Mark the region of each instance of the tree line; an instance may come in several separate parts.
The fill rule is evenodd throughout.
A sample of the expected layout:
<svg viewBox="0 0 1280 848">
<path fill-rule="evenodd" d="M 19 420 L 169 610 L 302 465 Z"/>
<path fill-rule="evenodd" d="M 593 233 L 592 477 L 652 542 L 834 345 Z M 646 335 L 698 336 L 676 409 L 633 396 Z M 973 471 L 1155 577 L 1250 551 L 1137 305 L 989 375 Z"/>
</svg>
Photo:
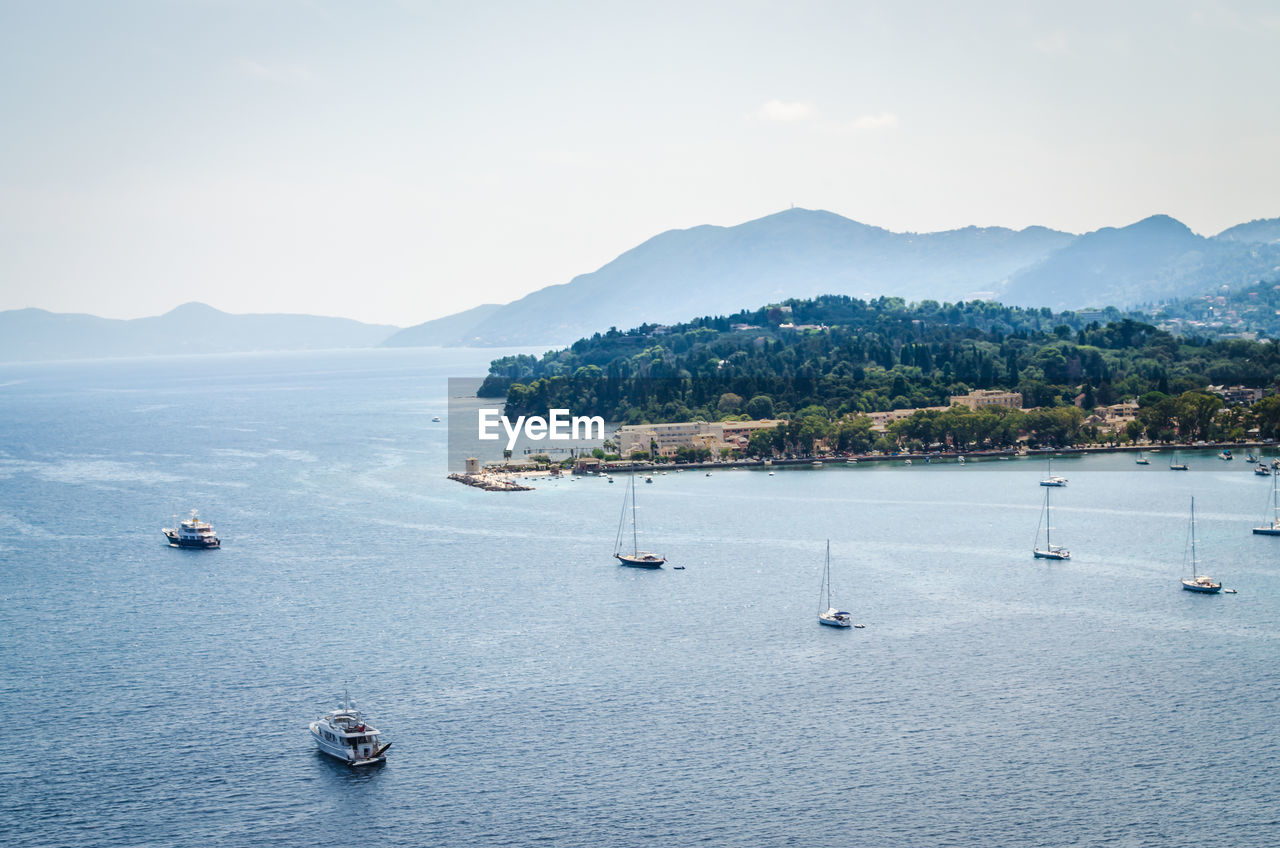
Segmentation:
<svg viewBox="0 0 1280 848">
<path fill-rule="evenodd" d="M 830 295 L 664 327 L 645 325 L 624 333 L 614 329 L 544 355 L 495 359 L 480 393 L 506 399 L 508 414 L 544 414 L 556 406 L 626 424 L 737 418 L 789 418 L 792 425 L 812 418 L 807 431 L 782 437 L 798 450 L 811 440 L 864 444 L 864 426 L 851 424 L 869 412 L 948 406 L 950 397 L 982 388 L 1022 392 L 1024 410 L 936 411 L 899 422 L 891 436 L 915 443 L 1005 444 L 1013 430 L 1050 445 L 1087 436 L 1087 413 L 1126 398 L 1142 398 L 1142 434 L 1160 436 L 1236 432 L 1265 424 L 1266 414 L 1235 415 L 1228 423 L 1215 408 L 1208 418 L 1192 411 L 1212 402 L 1199 399 L 1210 384 L 1244 385 L 1272 390 L 1280 369 L 1280 346 L 1273 342 L 1175 337 L 1133 314 L 1110 309 L 1090 314 L 1010 307 L 988 302 L 908 304 L 898 298 L 860 299 Z M 818 420 L 835 429 L 819 436 Z"/>
</svg>

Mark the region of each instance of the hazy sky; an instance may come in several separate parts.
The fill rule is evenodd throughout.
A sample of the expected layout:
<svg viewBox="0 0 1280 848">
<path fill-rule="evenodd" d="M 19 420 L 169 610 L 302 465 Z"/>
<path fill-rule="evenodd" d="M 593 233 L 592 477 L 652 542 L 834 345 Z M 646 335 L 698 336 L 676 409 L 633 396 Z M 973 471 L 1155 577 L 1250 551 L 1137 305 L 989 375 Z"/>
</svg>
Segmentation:
<svg viewBox="0 0 1280 848">
<path fill-rule="evenodd" d="M 193 299 L 233 312 L 305 312 L 408 325 L 485 302 L 503 302 L 590 271 L 660 231 L 703 224 L 733 225 L 796 205 L 823 209 L 896 231 L 1041 224 L 1080 233 L 1167 212 L 1206 236 L 1249 219 L 1280 216 L 1280 4 L 1261 2 L 674 2 L 272 2 L 268 0 L 0 1 L 0 309 L 30 306 L 127 318 L 158 313 Z"/>
</svg>

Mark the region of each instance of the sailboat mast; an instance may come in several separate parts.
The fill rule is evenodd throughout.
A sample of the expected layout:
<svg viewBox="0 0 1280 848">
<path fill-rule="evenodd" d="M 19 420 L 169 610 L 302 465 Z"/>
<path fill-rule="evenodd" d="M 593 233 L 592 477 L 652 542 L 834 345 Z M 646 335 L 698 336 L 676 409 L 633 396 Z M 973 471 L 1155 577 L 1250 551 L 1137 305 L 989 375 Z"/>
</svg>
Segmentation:
<svg viewBox="0 0 1280 848">
<path fill-rule="evenodd" d="M 1051 525 L 1052 521 L 1051 517 L 1050 496 L 1051 487 L 1047 487 L 1045 491 L 1045 500 L 1046 542 L 1047 550 L 1052 552 L 1051 535 Z"/>
<path fill-rule="evenodd" d="M 1194 496 L 1191 497 L 1191 532 L 1192 576 L 1194 579 L 1198 574 L 1198 561 L 1196 547 L 1196 536 L 1194 506 Z"/>
<path fill-rule="evenodd" d="M 826 609 L 830 607 L 829 598 L 830 551 L 830 543 L 828 538 L 826 545 L 826 557 L 824 569 L 824 576 L 820 592 L 820 612 L 825 612 Z"/>
<path fill-rule="evenodd" d="M 1277 473 L 1280 473 L 1280 468 L 1269 468 L 1272 477 L 1273 485 L 1272 501 L 1273 503 L 1273 528 L 1280 527 L 1280 491 L 1277 487 Z"/>
<path fill-rule="evenodd" d="M 636 521 L 635 486 L 634 467 L 634 462 L 631 468 L 630 486 L 631 492 L 632 511 L 633 545 L 633 553 L 638 554 L 638 543 Z"/>
</svg>

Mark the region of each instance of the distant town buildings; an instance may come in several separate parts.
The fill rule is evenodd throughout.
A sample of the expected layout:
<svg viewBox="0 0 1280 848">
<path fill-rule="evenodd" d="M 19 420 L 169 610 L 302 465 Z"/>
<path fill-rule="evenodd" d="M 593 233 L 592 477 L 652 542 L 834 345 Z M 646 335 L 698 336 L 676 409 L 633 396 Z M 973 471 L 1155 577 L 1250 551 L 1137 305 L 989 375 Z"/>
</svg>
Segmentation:
<svg viewBox="0 0 1280 848">
<path fill-rule="evenodd" d="M 880 433 L 886 433 L 890 425 L 896 422 L 910 417 L 916 413 L 927 410 L 932 411 L 944 411 L 949 407 L 936 407 L 914 408 L 862 413 L 872 421 L 872 431 Z"/>
<path fill-rule="evenodd" d="M 1083 422 L 1088 425 L 1096 426 L 1099 430 L 1111 432 L 1119 432 L 1125 429 L 1129 423 L 1136 420 L 1139 405 L 1135 399 L 1106 406 L 1097 406 Z"/>
<path fill-rule="evenodd" d="M 764 420 L 709 422 L 701 421 L 660 424 L 626 425 L 620 428 L 618 436 L 618 448 L 621 456 L 626 457 L 635 452 L 649 452 L 655 448 L 658 456 L 673 457 L 679 448 L 706 449 L 716 453 L 723 449 L 745 450 L 752 431 L 763 429 L 772 429 L 787 422 L 775 419 Z"/>
<path fill-rule="evenodd" d="M 993 390 L 977 390 L 965 395 L 950 396 L 949 401 L 952 406 L 957 405 L 964 406 L 972 410 L 976 410 L 991 406 L 1000 406 L 1017 409 L 1022 409 L 1022 393 Z"/>
<path fill-rule="evenodd" d="M 1234 386 L 1228 387 L 1211 385 L 1206 388 L 1208 392 L 1219 395 L 1228 405 L 1251 404 L 1265 396 L 1265 390 L 1258 388 L 1250 388 L 1242 386 Z"/>
</svg>

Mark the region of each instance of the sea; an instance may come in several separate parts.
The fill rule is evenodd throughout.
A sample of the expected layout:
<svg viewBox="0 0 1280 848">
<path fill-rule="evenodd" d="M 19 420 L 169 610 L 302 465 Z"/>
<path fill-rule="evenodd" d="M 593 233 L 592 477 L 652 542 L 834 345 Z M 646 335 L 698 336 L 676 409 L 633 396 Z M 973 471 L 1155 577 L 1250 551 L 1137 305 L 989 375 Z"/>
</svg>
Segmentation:
<svg viewBox="0 0 1280 848">
<path fill-rule="evenodd" d="M 1139 467 L 1130 453 L 1055 457 L 1052 470 L 1070 481 L 1052 494 L 1054 541 L 1072 549 L 1069 562 L 1032 559 L 1047 470 L 1044 458 L 982 461 L 672 472 L 635 486 L 642 546 L 669 558 L 663 570 L 622 569 L 611 559 L 628 478 L 537 480 L 533 492 L 486 492 L 446 480 L 446 379 L 481 375 L 497 351 L 395 349 L 0 365 L 0 768 L 0 843 L 16 846 L 1239 846 L 1280 846 L 1280 540 L 1249 531 L 1270 518 L 1272 481 L 1210 451 L 1182 451 L 1189 472 L 1171 473 L 1167 449 Z M 384 766 L 353 770 L 316 752 L 307 727 L 347 693 L 392 745 Z M 224 545 L 213 552 L 169 548 L 159 530 L 193 508 L 214 525 Z M 1181 590 L 1193 496 L 1201 569 L 1237 593 L 1202 596 Z M 822 628 L 816 618 L 828 540 L 834 600 L 863 628 Z"/>
</svg>

